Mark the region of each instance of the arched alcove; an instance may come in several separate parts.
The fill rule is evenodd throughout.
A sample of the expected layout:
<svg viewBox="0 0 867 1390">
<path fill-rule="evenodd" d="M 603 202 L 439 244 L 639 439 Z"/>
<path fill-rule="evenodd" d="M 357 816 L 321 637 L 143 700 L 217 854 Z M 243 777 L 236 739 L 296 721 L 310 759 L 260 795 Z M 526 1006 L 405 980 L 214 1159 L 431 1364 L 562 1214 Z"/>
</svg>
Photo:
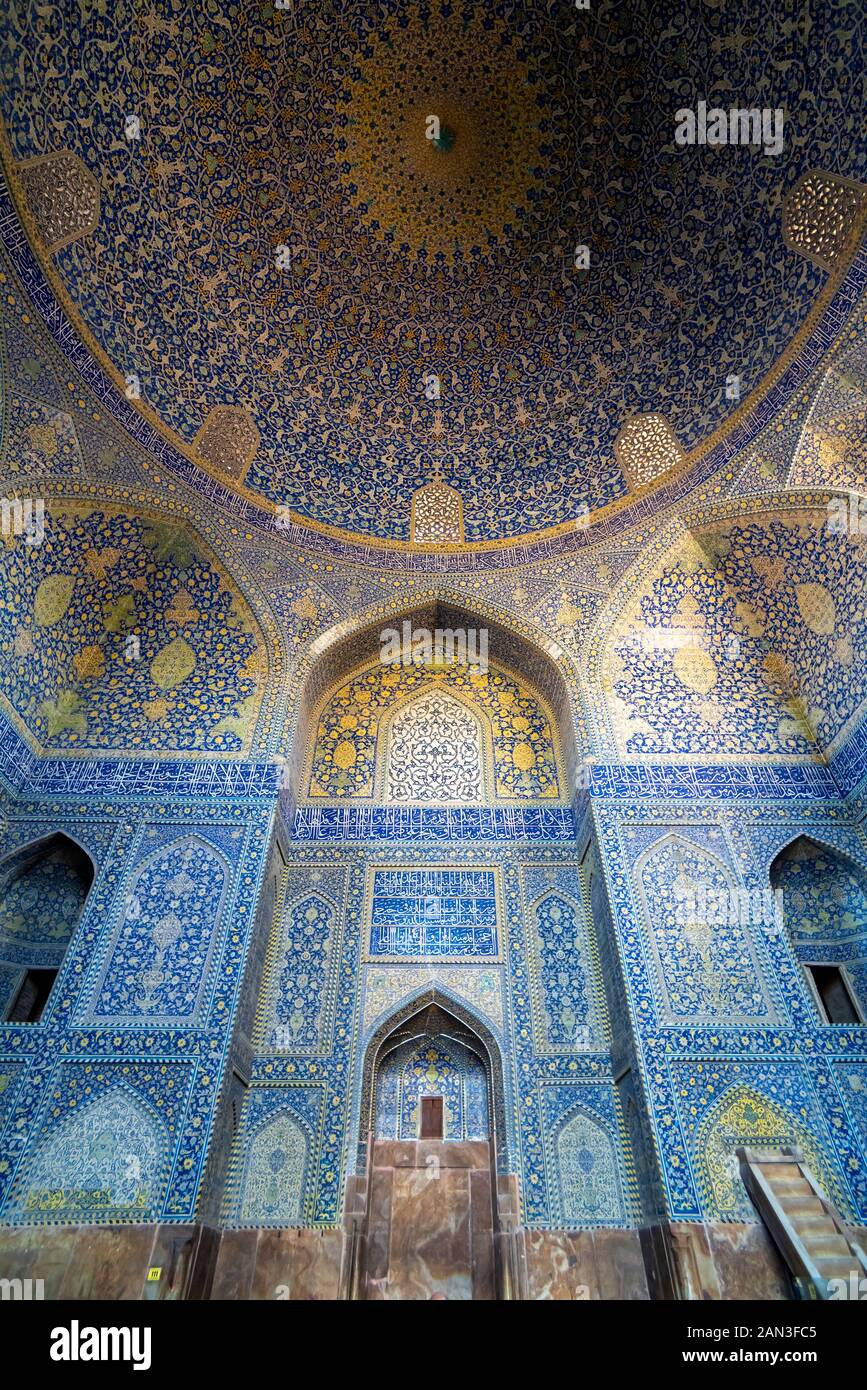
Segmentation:
<svg viewBox="0 0 867 1390">
<path fill-rule="evenodd" d="M 88 1097 L 57 1119 L 49 1115 L 45 1133 L 17 1180 L 10 1209 L 15 1218 L 33 1221 L 75 1220 L 81 1213 L 80 1202 L 91 1220 L 121 1221 L 153 1219 L 161 1203 L 171 1148 L 171 1139 L 151 1105 L 128 1085 L 117 1082 Z M 95 1218 L 88 1209 L 87 1199 L 94 1193 L 106 1203 Z"/>
<path fill-rule="evenodd" d="M 559 1181 L 557 1208 L 559 1218 L 565 1226 L 617 1224 L 624 1219 L 626 1208 L 616 1142 L 600 1119 L 579 1106 L 571 1110 L 558 1128 L 554 1140 Z"/>
<path fill-rule="evenodd" d="M 506 1137 L 502 1058 L 498 1044 L 491 1031 L 464 1006 L 435 986 L 412 999 L 380 1024 L 368 1042 L 362 1073 L 358 1152 L 358 1170 L 363 1172 L 369 1136 L 396 1138 L 420 1137 L 409 1132 L 414 1122 L 411 1112 L 413 1099 L 424 1094 L 445 1097 L 444 1110 L 448 1111 L 448 1095 L 453 1095 L 462 1112 L 467 1105 L 472 1113 L 469 1129 L 487 1131 L 469 1134 L 466 1114 L 462 1113 L 459 1133 L 450 1132 L 446 1113 L 443 1138 L 494 1139 L 499 1159 L 505 1156 Z M 427 1079 L 419 1073 L 412 1098 L 408 1097 L 404 1115 L 395 1111 L 395 1134 L 378 1135 L 378 1119 L 392 1113 L 382 1095 L 393 1085 L 395 1106 L 401 1106 L 400 1071 L 424 1062 L 426 1049 L 438 1053 L 432 1068 L 438 1074 Z M 449 1073 L 440 1063 L 440 1057 L 449 1058 L 459 1076 Z M 483 1102 L 479 1090 L 483 1076 L 485 1093 Z"/>
<path fill-rule="evenodd" d="M 774 1150 L 792 1147 L 800 1149 L 827 1194 L 846 1211 L 848 1203 L 836 1173 L 832 1168 L 814 1127 L 796 1107 L 782 1103 L 760 1086 L 738 1083 L 726 1087 L 699 1125 L 695 1140 L 695 1160 L 699 1193 L 705 1216 L 711 1219 L 736 1220 L 754 1220 L 757 1213 L 741 1181 L 737 1152 L 741 1146 Z"/>
<path fill-rule="evenodd" d="M 830 846 L 802 834 L 779 851 L 770 868 L 770 886 L 779 894 L 785 926 L 795 955 L 800 964 L 820 1020 L 824 1023 L 857 1025 L 867 1020 L 867 874 L 859 865 Z"/>
<path fill-rule="evenodd" d="M 446 689 L 429 688 L 399 706 L 383 723 L 384 744 L 379 794 L 389 803 L 453 801 L 460 804 L 476 804 L 486 799 L 485 771 L 490 762 L 486 757 L 486 744 L 490 744 L 490 729 L 478 712 Z"/>
<path fill-rule="evenodd" d="M 85 850 L 68 835 L 58 832 L 14 851 L 0 866 L 0 1017 L 8 1022 L 38 1022 L 79 921 L 94 878 L 94 865 Z"/>
<path fill-rule="evenodd" d="M 473 1048 L 444 1031 L 436 1033 L 428 1031 L 424 1013 L 415 1021 L 422 1031 L 408 1038 L 404 1036 L 385 1045 L 375 1073 L 374 1134 L 375 1139 L 409 1140 L 436 1136 L 447 1141 L 490 1139 L 490 1110 L 487 1075 L 483 1059 Z M 439 1109 L 431 1112 L 431 1126 L 425 1124 L 424 1104 L 432 1100 Z"/>
<path fill-rule="evenodd" d="M 555 800 L 569 800 L 574 787 L 582 715 L 575 702 L 577 697 L 568 662 L 561 649 L 541 632 L 532 633 L 519 623 L 509 627 L 503 618 L 481 607 L 474 609 L 450 598 L 432 596 L 415 605 L 384 609 L 379 617 L 363 617 L 327 631 L 313 643 L 307 655 L 307 669 L 300 692 L 299 711 L 290 769 L 283 780 L 284 789 L 291 788 L 290 803 L 306 801 L 310 786 L 310 763 L 320 713 L 327 699 L 344 679 L 381 659 L 383 632 L 422 629 L 430 633 L 486 633 L 488 662 L 535 698 L 549 723 L 556 754 L 558 781 Z M 519 768 L 523 755 L 519 750 L 515 766 Z M 382 786 L 381 773 L 377 780 L 377 792 Z M 478 697 L 470 689 L 471 703 Z M 501 784 L 501 795 L 510 796 Z"/>
</svg>

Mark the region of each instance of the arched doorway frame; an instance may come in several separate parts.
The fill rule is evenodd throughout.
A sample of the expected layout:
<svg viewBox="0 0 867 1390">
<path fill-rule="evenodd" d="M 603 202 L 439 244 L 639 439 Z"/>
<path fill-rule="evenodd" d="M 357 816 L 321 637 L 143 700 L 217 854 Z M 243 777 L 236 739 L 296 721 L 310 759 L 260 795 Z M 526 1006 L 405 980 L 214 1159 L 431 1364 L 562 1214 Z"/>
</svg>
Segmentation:
<svg viewBox="0 0 867 1390">
<path fill-rule="evenodd" d="M 493 1033 L 476 1014 L 439 986 L 433 985 L 418 992 L 397 1007 L 377 1027 L 367 1042 L 362 1072 L 357 1158 L 357 1171 L 364 1171 L 367 1158 L 368 1139 L 375 1126 L 376 1084 L 377 1072 L 382 1061 L 390 1052 L 389 1042 L 395 1034 L 434 1005 L 473 1036 L 478 1045 L 476 1049 L 485 1067 L 487 1081 L 491 1130 L 498 1163 L 502 1171 L 506 1171 L 507 1137 L 503 1065 L 500 1047 Z M 462 1041 L 459 1034 L 455 1040 Z"/>
</svg>

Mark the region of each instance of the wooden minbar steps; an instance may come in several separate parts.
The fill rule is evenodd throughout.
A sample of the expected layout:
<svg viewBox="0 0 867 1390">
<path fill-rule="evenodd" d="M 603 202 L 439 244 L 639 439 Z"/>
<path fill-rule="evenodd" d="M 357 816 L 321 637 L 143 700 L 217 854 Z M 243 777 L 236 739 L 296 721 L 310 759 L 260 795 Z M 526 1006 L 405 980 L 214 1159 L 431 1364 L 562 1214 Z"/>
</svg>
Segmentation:
<svg viewBox="0 0 867 1390">
<path fill-rule="evenodd" d="M 821 1300 L 839 1296 L 840 1285 L 830 1281 L 845 1281 L 847 1288 L 854 1276 L 856 1280 L 867 1278 L 867 1258 L 861 1248 L 850 1236 L 842 1219 L 833 1204 L 826 1198 L 800 1150 L 791 1147 L 770 1151 L 741 1147 L 736 1150 L 745 1187 L 789 1269 L 796 1297 Z"/>
</svg>

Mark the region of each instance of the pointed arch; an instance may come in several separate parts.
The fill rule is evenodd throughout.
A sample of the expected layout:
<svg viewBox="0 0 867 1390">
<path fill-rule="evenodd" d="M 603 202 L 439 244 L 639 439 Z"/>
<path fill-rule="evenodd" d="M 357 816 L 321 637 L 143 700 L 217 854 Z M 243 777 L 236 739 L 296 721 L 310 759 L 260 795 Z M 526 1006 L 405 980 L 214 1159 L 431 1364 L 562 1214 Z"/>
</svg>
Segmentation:
<svg viewBox="0 0 867 1390">
<path fill-rule="evenodd" d="M 740 1179 L 736 1150 L 740 1146 L 777 1149 L 789 1146 L 799 1147 L 827 1194 L 843 1211 L 849 1211 L 850 1204 L 836 1173 L 828 1161 L 816 1137 L 782 1105 L 751 1084 L 735 1082 L 724 1091 L 700 1124 L 695 1141 L 698 1189 L 705 1216 L 712 1219 L 755 1220 L 755 1212 Z"/>
<path fill-rule="evenodd" d="M 446 1033 L 432 1034 L 425 1032 L 384 1047 L 377 1071 L 376 1098 L 373 1118 L 377 1139 L 388 1138 L 402 1140 L 419 1138 L 420 1099 L 435 1094 L 443 1099 L 443 1139 L 448 1140 L 487 1140 L 490 1136 L 490 1112 L 486 1071 L 482 1056 L 466 1042 L 451 1037 Z"/>
<path fill-rule="evenodd" d="M 557 1126 L 553 1138 L 558 1178 L 557 1218 L 565 1227 L 618 1224 L 626 1218 L 627 1208 L 618 1154 L 618 1146 L 607 1127 L 597 1116 L 580 1104 L 572 1107 Z"/>
<path fill-rule="evenodd" d="M 310 749 L 318 723 L 318 716 L 329 697 L 350 675 L 379 659 L 383 628 L 401 628 L 404 622 L 431 630 L 484 629 L 488 632 L 489 661 L 527 684 L 548 713 L 561 771 L 561 798 L 570 800 L 584 738 L 585 722 L 575 668 L 570 658 L 541 628 L 491 604 L 474 600 L 470 605 L 465 594 L 438 585 L 418 595 L 411 605 L 401 599 L 379 605 L 320 634 L 310 643 L 299 665 L 298 714 L 290 759 L 283 776 L 284 804 L 293 805 L 306 800 L 310 783 Z"/>
<path fill-rule="evenodd" d="M 426 972 L 430 981 L 429 988 L 437 988 L 443 996 L 451 998 L 456 1005 L 465 1009 L 491 1030 L 495 1037 L 501 1037 L 503 1028 L 502 994 L 496 962 L 468 975 L 464 965 L 453 966 L 445 958 L 439 965 L 427 967 Z M 365 988 L 365 1007 L 362 1040 L 369 1038 L 388 1019 L 408 1006 L 418 996 L 418 967 L 412 965 L 405 967 L 387 965 L 386 974 L 389 981 L 400 981 L 408 987 L 389 992 L 388 1002 L 379 1007 L 371 995 L 369 965 Z M 482 976 L 482 990 L 471 994 L 470 985 L 476 976 Z M 495 1003 L 484 1002 L 486 992 L 495 991 Z"/>
<path fill-rule="evenodd" d="M 861 595 L 864 564 L 855 536 L 829 524 L 830 493 L 782 491 L 772 487 L 748 498 L 730 497 L 669 520 L 622 575 L 607 602 L 598 611 L 586 643 L 586 706 L 596 717 L 595 751 L 619 757 L 724 762 L 742 759 L 811 761 L 840 747 L 864 712 L 864 690 L 846 675 L 864 659 L 867 624 Z M 772 633 L 778 659 L 768 664 L 768 640 Z"/>
<path fill-rule="evenodd" d="M 493 661 L 483 673 L 462 662 L 427 668 L 420 665 L 394 666 L 377 661 L 360 664 L 327 690 L 313 713 L 303 766 L 304 799 L 312 802 L 380 801 L 387 786 L 388 734 L 402 710 L 424 696 L 448 696 L 462 705 L 478 724 L 483 766 L 484 800 L 523 804 L 534 801 L 563 803 L 567 784 L 556 718 L 535 685 L 516 675 L 511 667 Z M 426 804 L 439 798 L 407 798 L 408 804 Z M 462 805 L 467 798 L 461 794 L 448 799 Z"/>
<path fill-rule="evenodd" d="M 655 981 L 655 993 L 663 1024 L 775 1021 L 777 1012 L 753 933 L 743 918 L 741 887 L 731 867 L 698 842 L 671 831 L 649 845 L 636 861 L 633 872 L 644 919 L 644 933 Z"/>
<path fill-rule="evenodd" d="M 433 679 L 428 685 L 403 697 L 387 710 L 379 725 L 379 743 L 375 789 L 377 798 L 389 803 L 453 802 L 457 804 L 476 804 L 492 799 L 493 738 L 489 714 L 461 692 L 444 687 Z M 422 722 L 411 723 L 420 710 L 429 716 Z"/>
<path fill-rule="evenodd" d="M 225 855 L 206 836 L 191 832 L 162 843 L 135 866 L 119 908 L 120 916 L 94 990 L 88 1016 L 94 1020 L 168 1025 L 193 1022 L 199 1011 L 218 939 L 223 906 L 232 878 L 232 869 Z"/>
<path fill-rule="evenodd" d="M 361 1078 L 357 1164 L 359 1171 L 363 1171 L 367 1154 L 368 1137 L 375 1129 L 377 1071 L 384 1057 L 406 1039 L 418 1037 L 435 1024 L 437 1033 L 442 1032 L 467 1046 L 482 1059 L 487 1077 L 491 1124 L 498 1160 L 506 1172 L 507 1133 L 503 1065 L 500 1047 L 492 1031 L 465 1005 L 439 986 L 431 986 L 415 993 L 412 998 L 391 1012 L 371 1035 L 366 1048 Z"/>
<path fill-rule="evenodd" d="M 6 547 L 0 558 L 0 579 L 14 600 L 0 617 L 3 638 L 28 657 L 0 674 L 0 700 L 18 730 L 37 754 L 53 753 L 73 758 L 182 755 L 187 760 L 251 754 L 255 730 L 266 726 L 279 697 L 284 661 L 280 658 L 278 628 L 257 595 L 258 612 L 233 571 L 204 536 L 210 533 L 196 518 L 167 513 L 156 498 L 143 495 L 133 508 L 120 490 L 108 487 L 95 494 L 88 488 L 72 497 L 61 490 L 47 499 L 45 534 L 41 545 Z M 147 629 L 148 645 L 125 642 Z"/>
<path fill-rule="evenodd" d="M 87 1221 L 153 1220 L 159 1212 L 168 1167 L 168 1140 L 164 1127 L 147 1101 L 123 1082 L 118 1082 L 64 1116 L 38 1144 L 16 1184 L 10 1210 L 29 1221 L 83 1218 Z"/>
<path fill-rule="evenodd" d="M 790 945 L 802 968 L 809 995 L 822 1023 L 843 1021 L 848 1018 L 867 1018 L 867 871 L 849 855 L 822 838 L 802 833 L 792 838 L 777 852 L 769 868 L 769 882 L 777 895 Z M 831 996 L 822 994 L 830 986 Z"/>
<path fill-rule="evenodd" d="M 252 1134 L 246 1134 L 237 1201 L 238 1221 L 242 1224 L 260 1225 L 268 1224 L 293 1225 L 303 1220 L 307 1170 L 310 1162 L 311 1137 L 306 1127 L 288 1104 L 265 1116 Z"/>
<path fill-rule="evenodd" d="M 254 1047 L 274 1051 L 308 1050 L 320 1046 L 322 1013 L 328 980 L 329 956 L 339 916 L 339 908 L 330 895 L 316 888 L 299 895 L 281 906 L 274 919 L 274 936 L 269 944 L 264 979 L 253 1032 Z"/>
<path fill-rule="evenodd" d="M 585 910 L 579 899 L 554 885 L 542 890 L 527 907 L 527 923 L 531 931 L 534 994 L 538 994 L 539 1027 L 545 1031 L 538 1043 L 542 1051 L 559 1051 L 587 1047 L 599 1025 L 599 1000 L 595 997 L 594 979 L 598 977 L 598 961 L 589 933 Z"/>
<path fill-rule="evenodd" d="M 410 539 L 412 543 L 440 546 L 463 545 L 464 539 L 463 503 L 459 492 L 439 477 L 415 489 L 411 499 L 410 522 Z"/>
<path fill-rule="evenodd" d="M 0 1019 L 34 1023 L 43 1017 L 53 983 L 78 928 L 95 875 L 95 865 L 87 849 L 63 830 L 42 836 L 10 852 L 0 863 Z"/>
</svg>

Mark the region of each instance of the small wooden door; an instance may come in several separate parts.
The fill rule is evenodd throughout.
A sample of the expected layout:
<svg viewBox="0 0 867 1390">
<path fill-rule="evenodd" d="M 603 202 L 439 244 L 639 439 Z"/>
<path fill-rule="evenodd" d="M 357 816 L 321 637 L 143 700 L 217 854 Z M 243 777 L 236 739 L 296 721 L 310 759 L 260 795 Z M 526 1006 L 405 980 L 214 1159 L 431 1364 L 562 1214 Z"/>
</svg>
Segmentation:
<svg viewBox="0 0 867 1390">
<path fill-rule="evenodd" d="M 432 1139 L 443 1140 L 443 1097 L 431 1096 L 422 1096 L 421 1101 L 421 1123 L 420 1138 L 425 1139 Z"/>
</svg>

